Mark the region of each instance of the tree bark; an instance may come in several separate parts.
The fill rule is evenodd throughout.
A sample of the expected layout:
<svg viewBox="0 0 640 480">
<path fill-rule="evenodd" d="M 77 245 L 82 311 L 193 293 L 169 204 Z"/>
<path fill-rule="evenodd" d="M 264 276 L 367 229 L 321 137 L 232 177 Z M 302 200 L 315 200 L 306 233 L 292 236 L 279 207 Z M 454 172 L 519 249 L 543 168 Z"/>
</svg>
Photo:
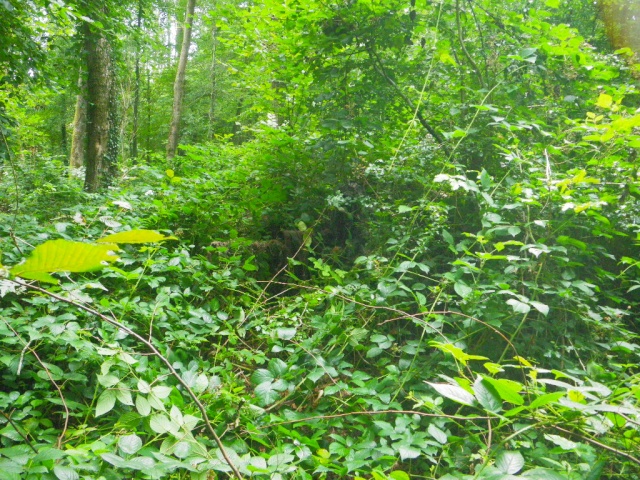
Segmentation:
<svg viewBox="0 0 640 480">
<path fill-rule="evenodd" d="M 112 126 L 112 81 L 111 49 L 108 41 L 102 31 L 93 31 L 89 25 L 85 23 L 85 46 L 87 53 L 88 74 L 87 79 L 87 151 L 86 158 L 85 191 L 94 192 L 106 185 L 110 166 L 109 164 L 113 159 L 109 159 L 110 135 L 113 131 Z"/>
<path fill-rule="evenodd" d="M 191 40 L 192 26 L 194 15 L 196 0 L 188 0 L 187 9 L 185 17 L 185 24 L 183 28 L 183 39 L 177 73 L 174 85 L 174 95 L 172 117 L 167 148 L 167 155 L 168 159 L 172 159 L 175 155 L 178 142 L 179 128 L 182 110 L 182 101 L 184 94 L 185 75 Z"/>
<path fill-rule="evenodd" d="M 135 80 L 134 93 L 133 116 L 133 128 L 131 146 L 131 156 L 134 162 L 137 162 L 138 152 L 138 142 L 139 120 L 140 88 L 140 64 L 141 48 L 140 41 L 142 17 L 143 12 L 142 7 L 142 0 L 138 1 L 137 21 L 136 25 L 137 31 L 136 45 L 135 62 Z"/>
<path fill-rule="evenodd" d="M 70 157 L 69 164 L 71 168 L 79 168 L 83 166 L 85 162 L 86 146 L 87 113 L 86 90 L 86 85 L 84 72 L 81 66 L 78 81 L 78 93 L 76 98 L 75 115 L 74 113 L 73 130 Z"/>
<path fill-rule="evenodd" d="M 209 130 L 208 139 L 213 140 L 215 133 L 214 125 L 215 119 L 216 94 L 217 84 L 216 67 L 217 61 L 216 57 L 217 49 L 217 29 L 215 20 L 212 20 L 212 29 L 211 33 L 212 37 L 212 55 L 210 71 L 211 77 L 211 83 L 210 100 L 208 116 L 209 118 Z"/>
</svg>

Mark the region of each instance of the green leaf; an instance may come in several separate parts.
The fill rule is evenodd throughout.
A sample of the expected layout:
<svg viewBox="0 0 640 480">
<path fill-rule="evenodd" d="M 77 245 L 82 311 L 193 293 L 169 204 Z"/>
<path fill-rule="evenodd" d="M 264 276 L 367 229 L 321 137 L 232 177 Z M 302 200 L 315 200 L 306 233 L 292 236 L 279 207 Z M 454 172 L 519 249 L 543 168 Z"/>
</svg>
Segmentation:
<svg viewBox="0 0 640 480">
<path fill-rule="evenodd" d="M 461 281 L 457 281 L 454 285 L 454 289 L 457 294 L 464 299 L 465 298 L 472 294 L 473 290 L 473 289 Z"/>
<path fill-rule="evenodd" d="M 536 468 L 523 472 L 519 477 L 524 478 L 538 480 L 565 480 L 568 478 L 552 470 L 545 468 Z M 589 478 L 589 480 L 596 480 L 600 477 L 598 477 L 591 479 L 588 477 L 583 477 L 587 480 Z"/>
<path fill-rule="evenodd" d="M 392 471 L 394 472 L 389 473 L 388 477 L 393 480 L 410 480 L 410 476 L 406 472 L 399 470 Z"/>
<path fill-rule="evenodd" d="M 133 406 L 134 404 L 130 390 L 125 388 L 120 388 L 116 390 L 115 389 L 116 395 L 116 397 L 119 402 L 125 405 L 128 405 Z"/>
<path fill-rule="evenodd" d="M 137 410 L 140 415 L 144 417 L 150 414 L 151 410 L 151 407 L 148 400 L 144 397 L 142 395 L 138 394 L 136 397 L 135 405 Z"/>
<path fill-rule="evenodd" d="M 601 93 L 596 103 L 596 105 L 602 108 L 607 109 L 611 108 L 613 102 L 613 98 L 609 95 L 604 93 Z"/>
<path fill-rule="evenodd" d="M 482 377 L 477 377 L 476 381 L 474 382 L 473 389 L 479 404 L 487 410 L 491 412 L 498 412 L 502 410 L 502 402 L 501 398 L 495 389 L 490 383 L 485 381 Z"/>
<path fill-rule="evenodd" d="M 112 390 L 105 390 L 99 397 L 96 405 L 96 409 L 95 416 L 97 417 L 107 413 L 113 409 L 115 405 L 116 399 L 116 391 Z"/>
<path fill-rule="evenodd" d="M 412 459 L 416 458 L 420 456 L 421 452 L 420 450 L 410 445 L 404 444 L 400 444 L 402 445 L 397 446 L 397 450 L 400 455 L 401 460 L 404 461 L 408 459 Z"/>
<path fill-rule="evenodd" d="M 561 448 L 566 451 L 574 450 L 578 448 L 580 444 L 572 441 L 561 436 L 553 434 L 544 434 L 545 438 Z"/>
<path fill-rule="evenodd" d="M 24 263 L 14 266 L 9 273 L 13 276 L 56 284 L 58 280 L 48 274 L 54 272 L 88 272 L 101 269 L 107 264 L 119 258 L 111 253 L 117 251 L 118 247 L 112 244 L 96 245 L 59 239 L 45 242 L 34 249 L 31 255 Z"/>
<path fill-rule="evenodd" d="M 555 392 L 542 395 L 533 400 L 529 406 L 529 408 L 533 409 L 540 408 L 550 403 L 556 402 L 561 398 L 565 396 L 565 392 Z"/>
<path fill-rule="evenodd" d="M 99 384 L 104 387 L 106 388 L 110 388 L 114 386 L 119 383 L 120 379 L 113 375 L 108 375 L 97 375 L 97 379 Z"/>
<path fill-rule="evenodd" d="M 259 385 L 266 382 L 271 382 L 275 380 L 275 375 L 270 371 L 266 369 L 258 369 L 250 376 L 251 383 L 255 385 Z"/>
<path fill-rule="evenodd" d="M 461 404 L 470 406 L 474 404 L 475 401 L 474 396 L 461 387 L 459 386 L 449 384 L 425 382 L 436 390 L 442 396 L 449 399 Z"/>
<path fill-rule="evenodd" d="M 433 424 L 429 424 L 427 431 L 433 438 L 441 444 L 446 444 L 448 440 L 448 435 L 442 430 L 435 425 Z"/>
<path fill-rule="evenodd" d="M 496 391 L 502 399 L 515 405 L 523 405 L 524 401 L 523 397 L 518 392 L 522 389 L 522 385 L 517 382 L 504 379 L 496 379 L 489 377 L 483 377 L 483 379 L 494 387 Z"/>
<path fill-rule="evenodd" d="M 130 468 L 136 470 L 143 471 L 147 471 L 151 470 L 155 467 L 156 463 L 152 458 L 144 456 L 140 456 L 128 460 L 123 464 L 124 468 Z"/>
<path fill-rule="evenodd" d="M 531 307 L 527 304 L 520 301 L 514 298 L 513 298 L 506 301 L 507 304 L 512 306 L 513 309 L 515 313 L 519 313 L 526 314 L 530 311 Z"/>
<path fill-rule="evenodd" d="M 456 360 L 462 363 L 463 366 L 466 366 L 469 360 L 488 360 L 488 358 L 486 357 L 475 355 L 470 355 L 465 352 L 461 349 L 450 343 L 443 343 L 435 341 L 428 342 L 430 346 L 437 348 L 446 353 L 453 355 Z"/>
<path fill-rule="evenodd" d="M 142 448 L 143 443 L 141 438 L 134 434 L 121 437 L 118 441 L 118 446 L 123 453 L 128 454 L 133 454 Z"/>
<path fill-rule="evenodd" d="M 600 460 L 594 464 L 589 473 L 585 478 L 585 480 L 599 480 L 606 465 L 606 461 Z"/>
<path fill-rule="evenodd" d="M 58 480 L 77 480 L 80 478 L 78 473 L 73 468 L 65 466 L 56 465 L 53 469 L 55 475 Z"/>
<path fill-rule="evenodd" d="M 495 463 L 495 467 L 505 474 L 517 474 L 524 466 L 525 462 L 523 456 L 517 451 L 502 451 L 496 459 Z"/>
<path fill-rule="evenodd" d="M 534 301 L 530 301 L 530 304 L 537 310 L 544 315 L 547 316 L 549 312 L 549 306 L 540 302 Z"/>
<path fill-rule="evenodd" d="M 135 230 L 127 231 L 109 235 L 101 238 L 95 242 L 100 244 L 105 243 L 126 244 L 154 243 L 169 240 L 177 240 L 177 238 L 172 236 L 165 236 L 157 232 L 150 230 L 139 229 Z"/>
<path fill-rule="evenodd" d="M 255 394 L 259 401 L 262 406 L 269 405 L 273 403 L 279 398 L 280 394 L 274 387 L 274 384 L 270 382 L 265 382 L 255 387 Z"/>
<path fill-rule="evenodd" d="M 155 433 L 162 434 L 171 431 L 173 427 L 170 420 L 166 415 L 160 413 L 156 413 L 151 417 L 149 426 Z"/>
</svg>

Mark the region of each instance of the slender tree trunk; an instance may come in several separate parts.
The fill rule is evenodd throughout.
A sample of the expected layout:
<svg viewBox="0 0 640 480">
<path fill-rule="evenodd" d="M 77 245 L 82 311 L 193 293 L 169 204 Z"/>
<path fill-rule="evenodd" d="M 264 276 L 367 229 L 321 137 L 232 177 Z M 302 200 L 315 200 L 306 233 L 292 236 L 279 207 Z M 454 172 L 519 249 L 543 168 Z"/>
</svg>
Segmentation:
<svg viewBox="0 0 640 480">
<path fill-rule="evenodd" d="M 175 10 L 175 16 L 177 28 L 176 27 L 175 48 L 174 52 L 175 57 L 179 60 L 181 53 L 182 49 L 182 45 L 184 38 L 184 31 L 185 25 L 181 22 L 179 18 L 180 12 L 184 12 L 186 4 L 185 0 L 176 0 L 174 8 Z"/>
<path fill-rule="evenodd" d="M 86 159 L 85 190 L 93 193 L 106 184 L 109 167 L 110 134 L 113 132 L 112 123 L 113 110 L 111 105 L 112 81 L 111 48 L 103 32 L 93 32 L 89 24 L 85 24 L 85 43 L 87 54 L 88 75 L 87 80 L 87 98 L 88 102 L 87 115 L 87 152 Z"/>
<path fill-rule="evenodd" d="M 78 81 L 78 93 L 76 98 L 75 115 L 74 113 L 73 130 L 69 166 L 72 168 L 78 168 L 83 166 L 85 162 L 86 148 L 87 115 L 86 86 L 84 69 L 81 66 Z"/>
<path fill-rule="evenodd" d="M 209 123 L 209 139 L 212 140 L 214 136 L 215 109 L 216 101 L 216 89 L 217 85 L 216 68 L 217 32 L 216 23 L 215 25 L 215 19 L 212 24 L 212 58 L 210 70 L 211 80 L 210 102 L 208 115 Z"/>
<path fill-rule="evenodd" d="M 186 68 L 190 46 L 193 20 L 196 0 L 188 0 L 187 9 L 185 17 L 185 24 L 183 28 L 184 35 L 174 87 L 174 97 L 171 123 L 167 148 L 167 157 L 171 160 L 175 155 L 176 149 L 178 144 L 179 128 L 182 110 L 182 101 L 184 94 L 184 89 Z"/>
<path fill-rule="evenodd" d="M 151 111 L 152 105 L 151 98 L 152 100 L 151 91 L 151 69 L 147 64 L 146 70 L 147 74 L 146 97 L 147 112 L 146 125 L 146 160 L 149 161 L 151 148 L 150 146 L 151 142 Z"/>
<path fill-rule="evenodd" d="M 133 116 L 133 127 L 131 147 L 131 156 L 134 162 L 137 162 L 138 152 L 138 141 L 139 119 L 140 87 L 140 62 L 141 48 L 140 41 L 142 17 L 142 0 L 138 1 L 137 21 L 136 25 L 137 31 L 136 45 L 135 62 L 135 80 L 134 93 Z"/>
<path fill-rule="evenodd" d="M 68 137 L 66 120 L 67 112 L 67 96 L 63 94 L 62 99 L 62 119 L 60 127 L 61 139 L 61 147 L 62 155 L 67 156 L 68 154 L 67 147 L 68 149 Z"/>
</svg>

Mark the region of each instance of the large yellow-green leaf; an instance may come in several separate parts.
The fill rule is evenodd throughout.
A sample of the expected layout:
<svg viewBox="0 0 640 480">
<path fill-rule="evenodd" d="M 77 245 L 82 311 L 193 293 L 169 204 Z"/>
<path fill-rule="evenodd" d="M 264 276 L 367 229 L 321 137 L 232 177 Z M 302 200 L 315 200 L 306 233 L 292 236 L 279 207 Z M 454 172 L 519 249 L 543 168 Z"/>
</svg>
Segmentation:
<svg viewBox="0 0 640 480">
<path fill-rule="evenodd" d="M 140 243 L 152 243 L 167 240 L 176 240 L 176 237 L 170 236 L 165 236 L 157 232 L 150 230 L 138 229 L 114 234 L 98 239 L 97 243 L 135 244 Z"/>
<path fill-rule="evenodd" d="M 13 276 L 57 284 L 57 280 L 49 274 L 53 272 L 86 272 L 100 269 L 109 262 L 114 262 L 118 257 L 111 253 L 118 250 L 118 246 L 111 244 L 96 245 L 59 239 L 45 242 L 34 249 L 31 255 L 24 263 L 14 266 L 9 273 Z"/>
</svg>

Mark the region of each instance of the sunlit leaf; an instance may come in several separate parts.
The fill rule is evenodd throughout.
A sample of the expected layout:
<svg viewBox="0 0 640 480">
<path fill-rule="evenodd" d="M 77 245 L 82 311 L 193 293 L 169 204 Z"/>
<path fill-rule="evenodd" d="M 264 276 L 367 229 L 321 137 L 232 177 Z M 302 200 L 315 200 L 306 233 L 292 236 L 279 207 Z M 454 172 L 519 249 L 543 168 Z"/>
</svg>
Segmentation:
<svg viewBox="0 0 640 480">
<path fill-rule="evenodd" d="M 151 230 L 138 229 L 140 230 L 132 230 L 109 235 L 101 238 L 96 241 L 97 243 L 128 244 L 155 243 L 167 240 L 177 240 L 177 238 L 172 236 L 166 236 Z"/>
<path fill-rule="evenodd" d="M 118 250 L 117 245 L 110 244 L 96 245 L 59 239 L 45 242 L 34 249 L 31 255 L 24 263 L 14 266 L 10 272 L 13 276 L 57 284 L 58 280 L 48 274 L 55 272 L 88 272 L 98 270 L 119 258 L 112 253 Z"/>
</svg>

